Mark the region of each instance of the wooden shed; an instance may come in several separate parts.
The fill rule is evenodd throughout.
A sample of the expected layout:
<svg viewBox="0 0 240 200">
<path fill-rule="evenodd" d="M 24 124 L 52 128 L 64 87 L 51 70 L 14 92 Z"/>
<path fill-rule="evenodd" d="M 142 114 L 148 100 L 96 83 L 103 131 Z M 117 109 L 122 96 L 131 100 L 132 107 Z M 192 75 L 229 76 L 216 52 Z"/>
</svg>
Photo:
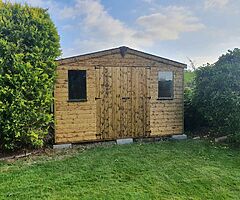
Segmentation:
<svg viewBox="0 0 240 200">
<path fill-rule="evenodd" d="M 121 138 L 132 138 L 155 137 L 177 134 L 181 134 L 183 130 L 183 80 L 185 64 L 139 51 L 124 46 L 121 47 L 78 56 L 66 58 L 58 60 L 57 77 L 54 94 L 55 98 L 54 114 L 55 116 L 55 143 L 76 143 L 81 142 L 114 140 Z"/>
</svg>

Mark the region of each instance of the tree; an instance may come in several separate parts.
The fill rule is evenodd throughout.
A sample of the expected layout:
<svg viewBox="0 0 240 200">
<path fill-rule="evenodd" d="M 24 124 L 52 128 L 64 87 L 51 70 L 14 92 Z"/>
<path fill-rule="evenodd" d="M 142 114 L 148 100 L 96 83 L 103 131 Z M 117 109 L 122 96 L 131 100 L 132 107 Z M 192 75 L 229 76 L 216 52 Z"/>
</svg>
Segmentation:
<svg viewBox="0 0 240 200">
<path fill-rule="evenodd" d="M 41 146 L 43 143 L 43 137 L 47 134 L 49 125 L 52 120 L 52 116 L 50 113 L 50 106 L 53 99 L 53 93 L 56 65 L 55 60 L 61 53 L 60 49 L 59 38 L 56 28 L 51 20 L 47 10 L 40 8 L 36 8 L 25 5 L 6 3 L 0 2 L 0 144 L 2 149 L 16 149 L 16 148 Z"/>
<path fill-rule="evenodd" d="M 219 134 L 232 134 L 236 136 L 240 135 L 240 49 L 235 49 L 232 51 L 230 51 L 226 54 L 221 56 L 215 64 L 203 67 L 196 71 L 195 85 L 195 93 L 193 98 L 193 102 L 198 110 L 205 118 L 210 126 Z"/>
</svg>

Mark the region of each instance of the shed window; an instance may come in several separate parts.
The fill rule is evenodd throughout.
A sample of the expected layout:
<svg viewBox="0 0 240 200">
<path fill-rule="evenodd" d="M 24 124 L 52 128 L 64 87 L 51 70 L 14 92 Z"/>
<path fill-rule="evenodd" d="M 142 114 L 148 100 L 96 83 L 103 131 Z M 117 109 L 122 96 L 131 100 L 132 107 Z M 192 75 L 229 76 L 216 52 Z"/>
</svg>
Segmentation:
<svg viewBox="0 0 240 200">
<path fill-rule="evenodd" d="M 158 98 L 161 99 L 173 99 L 173 72 L 169 71 L 162 71 L 158 73 Z"/>
<path fill-rule="evenodd" d="M 87 97 L 86 86 L 86 70 L 69 70 L 68 73 L 68 79 L 69 97 L 69 101 L 86 101 Z"/>
</svg>

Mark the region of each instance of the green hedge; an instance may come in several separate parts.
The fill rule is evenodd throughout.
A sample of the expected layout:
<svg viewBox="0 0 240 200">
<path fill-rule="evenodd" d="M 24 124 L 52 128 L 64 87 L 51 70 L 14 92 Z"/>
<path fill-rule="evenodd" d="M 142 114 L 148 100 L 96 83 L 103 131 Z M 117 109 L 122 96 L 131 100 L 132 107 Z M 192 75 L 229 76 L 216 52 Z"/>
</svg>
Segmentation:
<svg viewBox="0 0 240 200">
<path fill-rule="evenodd" d="M 235 49 L 232 51 L 230 51 L 226 54 L 220 57 L 216 63 L 212 65 L 208 65 L 197 70 L 196 73 L 194 94 L 192 103 L 199 113 L 204 117 L 211 129 L 213 129 L 218 136 L 223 135 L 233 135 L 234 137 L 238 137 L 240 130 L 240 49 Z"/>
<path fill-rule="evenodd" d="M 56 63 L 53 61 L 61 54 L 60 50 L 59 37 L 56 28 L 51 20 L 49 15 L 46 10 L 39 8 L 34 8 L 27 5 L 4 3 L 0 1 L 0 144 L 0 148 L 13 150 L 19 148 L 42 146 L 44 136 L 47 134 L 49 125 L 52 121 L 52 116 L 49 109 L 53 98 L 53 90 L 55 75 Z"/>
</svg>

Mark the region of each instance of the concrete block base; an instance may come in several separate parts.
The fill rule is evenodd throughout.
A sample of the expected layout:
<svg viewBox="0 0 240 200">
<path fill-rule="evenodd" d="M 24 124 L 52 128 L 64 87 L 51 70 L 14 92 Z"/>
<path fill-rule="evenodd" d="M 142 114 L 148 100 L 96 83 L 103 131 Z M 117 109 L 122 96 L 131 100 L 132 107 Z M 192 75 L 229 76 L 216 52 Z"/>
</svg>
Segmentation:
<svg viewBox="0 0 240 200">
<path fill-rule="evenodd" d="M 118 139 L 116 140 L 117 144 L 121 145 L 125 144 L 129 144 L 133 143 L 133 138 L 126 138 L 124 139 Z"/>
<path fill-rule="evenodd" d="M 179 135 L 173 135 L 171 138 L 174 140 L 186 140 L 187 139 L 187 135 L 186 134 L 183 134 Z"/>
<path fill-rule="evenodd" d="M 55 144 L 57 145 L 53 145 L 53 149 L 65 149 L 72 148 L 72 144 Z"/>
</svg>

